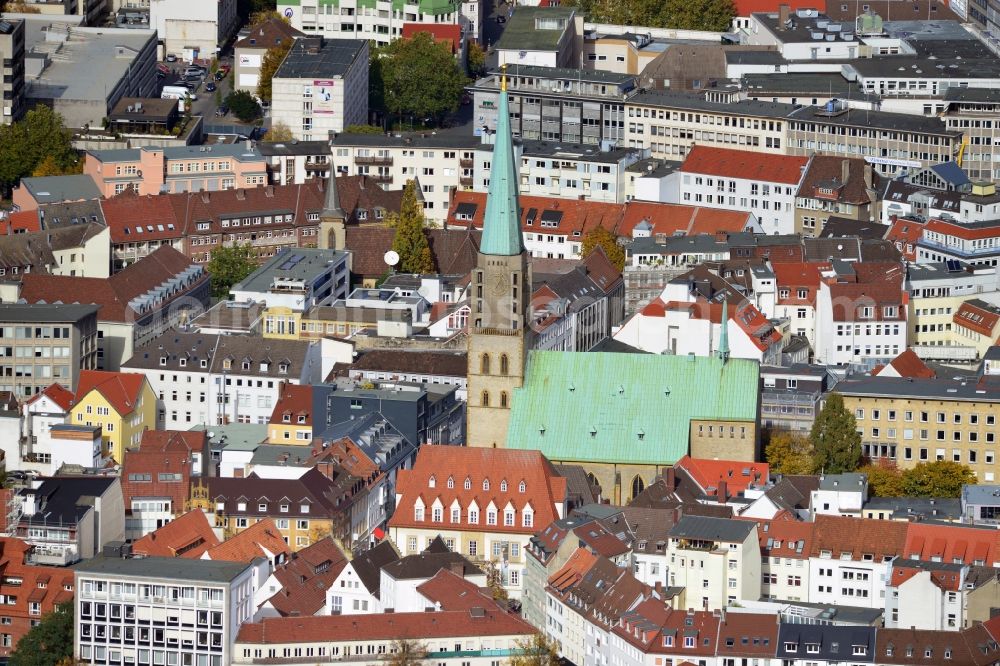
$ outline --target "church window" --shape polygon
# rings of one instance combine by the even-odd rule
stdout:
[[[485,407],[489,407],[490,403],[489,392],[484,390],[481,395],[481,406]]]
[[[633,479],[631,484],[632,496],[634,498],[640,494],[644,489],[644,483],[642,479],[638,474]]]
[[[481,374],[490,374],[490,359],[488,354],[485,353],[481,355],[481,366],[480,370]]]
[[[507,354],[502,354],[500,358],[500,374],[507,375],[509,371],[509,360]]]
[[[500,393],[500,404],[501,408],[508,408],[508,395],[506,391]]]

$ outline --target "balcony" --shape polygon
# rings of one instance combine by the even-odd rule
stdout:
[[[38,565],[61,566],[67,566],[79,560],[75,547],[69,548],[63,548],[43,546],[35,546],[28,554],[26,559],[29,564]]]
[[[367,165],[390,166],[393,164],[393,157],[365,156],[356,156],[354,159],[355,163],[361,165]]]
[[[469,176],[462,176],[459,178],[459,182],[462,187],[472,188],[474,183],[473,177]]]
[[[393,176],[386,174],[374,174],[369,176],[374,182],[382,184],[391,184],[393,180]]]
[[[461,158],[459,161],[459,166],[462,168],[474,168],[474,160],[471,158]]]
[[[330,162],[328,161],[326,162],[307,162],[304,167],[306,171],[326,171],[330,169]]]

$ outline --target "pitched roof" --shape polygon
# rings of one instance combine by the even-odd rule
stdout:
[[[584,355],[532,350],[523,387],[515,390],[507,443],[508,448],[539,450],[550,459],[566,462],[596,461],[644,464],[673,464],[688,452],[691,420],[709,418],[751,423],[757,419],[759,368],[755,361],[732,358],[724,362],[716,357],[705,357],[593,352]]]
[[[907,531],[907,524],[900,522],[827,515],[820,514],[815,517],[811,556],[818,557],[824,551],[829,551],[835,559],[843,553],[848,553],[855,560],[861,560],[866,556],[877,562],[903,553]]]
[[[272,17],[260,24],[251,28],[245,36],[241,38],[234,44],[234,48],[259,49],[266,50],[285,41],[304,36],[302,32],[294,28],[286,21],[277,17]]]
[[[293,551],[285,541],[274,522],[271,518],[264,518],[242,531],[209,549],[202,557],[204,559],[251,563],[254,559],[262,557],[272,562],[280,555],[288,555]]]
[[[454,377],[465,377],[467,373],[467,354],[463,351],[459,352],[445,351],[413,351],[382,349],[374,349],[363,354],[349,367],[353,370],[357,370]]]
[[[900,554],[902,558],[947,562],[960,562],[972,565],[996,566],[1000,559],[1000,531],[968,526],[910,522],[902,524],[907,528],[905,534],[905,546]]]
[[[331,515],[337,512],[336,484],[314,467],[297,479],[261,478],[254,474],[243,478],[212,477],[208,479],[209,496],[212,501],[225,503],[226,515],[242,515],[254,517],[279,516],[291,519],[310,518],[319,513]],[[280,511],[280,504],[288,504],[287,511]],[[262,504],[266,507],[262,512],[258,507]],[[240,510],[239,504],[245,504],[244,510]],[[302,512],[303,504],[308,510]]]
[[[969,299],[961,304],[952,317],[954,323],[993,339],[995,329],[1000,320],[1000,309],[980,299]]]
[[[708,175],[797,185],[802,177],[804,168],[808,162],[808,157],[768,154],[755,151],[713,147],[695,144],[690,150],[681,166],[679,171]]]
[[[51,384],[28,400],[25,404],[32,404],[43,396],[47,397],[67,413],[72,406],[74,398],[74,393],[65,387],[58,383]]]
[[[453,54],[459,51],[462,38],[462,31],[461,26],[457,24],[431,23],[412,23],[408,22],[403,24],[401,36],[406,40],[422,32],[430,34],[438,43],[446,43]]]
[[[818,188],[825,186],[834,188],[834,200],[859,205],[874,204],[874,196],[869,193],[864,177],[866,168],[870,168],[863,159],[823,155],[812,155],[797,192],[797,197],[814,198]],[[842,180],[846,162],[849,175],[846,182]]]
[[[378,614],[275,618],[265,618],[259,623],[245,623],[240,628],[235,641],[241,644],[288,644],[314,642],[390,640],[430,640],[457,637],[532,635],[537,631],[525,621],[493,604],[480,609],[430,612],[384,613]]]
[[[283,616],[297,615],[302,616],[315,615],[326,606],[326,591],[334,582],[349,562],[344,553],[332,538],[321,539],[307,547],[291,554],[288,559],[274,570],[273,574],[281,585],[281,589],[267,601]]]
[[[886,367],[891,367],[899,377],[916,378],[936,378],[936,373],[923,362],[912,349],[907,349],[888,363]],[[887,371],[885,367],[881,371],[873,374],[883,374]]]
[[[411,469],[397,472],[396,494],[399,499],[394,513],[389,522],[390,527],[401,527],[434,529],[432,506],[442,507],[442,525],[447,524],[449,530],[470,530],[481,532],[533,534],[539,525],[548,524],[557,517],[556,507],[566,502],[566,483],[539,451],[426,445],[418,450],[416,461]],[[487,511],[491,503],[497,512],[496,525],[487,525]],[[515,518],[513,525],[504,525],[505,508],[513,507]],[[420,502],[424,508],[424,520],[416,521],[414,508]],[[451,523],[452,505],[459,509],[460,523]],[[529,507],[533,515],[531,523],[524,526],[523,516]],[[470,522],[470,507],[479,509],[476,523]]]
[[[455,227],[447,229],[428,229],[426,233],[436,269],[439,273],[449,275],[467,275],[475,265],[480,232]],[[384,253],[391,249],[395,233],[393,229],[381,226],[347,226],[345,240],[345,247],[352,252],[352,274],[368,277],[376,277],[384,275],[387,270],[384,260]]]
[[[477,606],[488,606],[493,601],[491,596],[487,596],[477,585],[450,569],[441,569],[433,577],[417,586],[416,590],[432,604],[439,604],[443,610],[467,610]]]
[[[173,519],[160,528],[140,538],[133,543],[132,550],[135,555],[151,557],[173,557],[200,558],[203,553],[220,542],[209,522],[208,517],[203,511],[195,509]]]
[[[791,520],[757,520],[758,526],[758,539],[760,544],[762,556],[784,557],[804,560],[809,558],[812,551],[813,542],[814,523]]]
[[[350,565],[367,590],[373,595],[378,596],[380,585],[380,577],[382,568],[399,559],[399,554],[390,540],[383,540],[374,547],[358,555],[351,560]]]
[[[271,415],[269,423],[276,425],[284,423],[312,426],[313,422],[313,392],[312,385],[297,385],[286,382],[282,382],[279,388],[279,394]],[[283,419],[287,414],[289,418],[288,422]],[[304,417],[305,421],[299,421],[299,417]]]
[[[168,245],[164,245],[145,257],[107,279],[28,273],[22,276],[20,298],[29,303],[90,303],[99,305],[98,320],[128,323],[135,321],[140,315],[130,307],[130,301],[162,285],[194,265],[187,257]],[[191,285],[208,280],[208,275],[198,268],[192,277]],[[183,297],[188,291],[184,289],[167,297],[164,303]]]
[[[769,467],[767,463],[751,463],[738,461],[714,460],[699,458],[693,458],[689,455],[683,457],[675,463],[675,467],[683,469],[696,481],[703,491],[708,492],[710,488],[718,488],[719,482],[725,480],[730,496],[741,493],[751,486],[762,486],[768,482],[769,476]]]
[[[138,449],[126,449],[122,466],[122,488],[127,512],[131,513],[132,500],[138,498],[169,497],[176,511],[183,507],[190,494],[190,482],[194,452],[204,452],[207,447],[207,434],[202,431],[145,430]]]
[[[97,391],[120,416],[125,416],[132,413],[141,396],[143,387],[148,384],[145,375],[136,373],[118,372],[95,370],[82,370],[79,375],[77,389],[74,404],[78,404],[92,391]]]

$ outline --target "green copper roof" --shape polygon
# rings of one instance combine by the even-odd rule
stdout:
[[[485,255],[506,256],[513,256],[521,254],[523,247],[520,225],[520,212],[518,198],[517,164],[514,158],[509,114],[508,95],[503,90],[499,95],[499,104],[494,148],[490,174],[490,181],[485,214],[483,234],[480,245],[480,252]]]
[[[758,411],[759,365],[753,360],[706,357],[592,352],[582,353],[535,351],[530,353],[524,387],[515,390],[507,442],[507,448],[540,450],[550,459],[558,461],[652,464],[672,464],[688,452],[690,420],[701,419],[756,421]]]

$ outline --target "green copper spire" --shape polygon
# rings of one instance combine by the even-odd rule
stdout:
[[[485,255],[514,256],[521,254],[523,250],[522,236],[520,226],[520,210],[518,196],[518,184],[517,165],[514,157],[506,83],[506,74],[502,73],[502,77],[494,148],[490,176],[490,181],[485,214],[483,235],[480,246],[480,252]]]
[[[722,305],[721,326],[719,342],[719,346],[717,352],[720,359],[724,361],[728,359],[730,353],[728,341],[728,299],[724,299]]]

